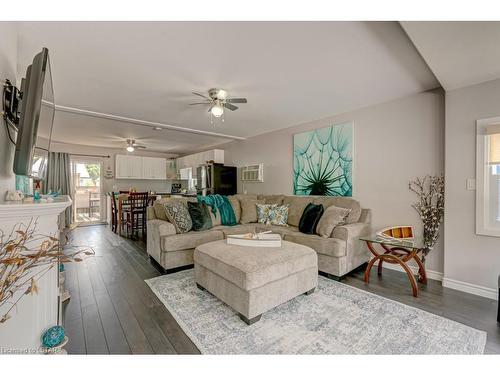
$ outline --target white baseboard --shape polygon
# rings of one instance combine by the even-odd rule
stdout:
[[[498,300],[498,290],[473,284],[465,282],[444,277],[441,284],[445,287],[476,295],[495,300]]]
[[[443,279],[443,273],[431,270],[426,270],[427,278],[430,279],[440,281],[444,280]],[[384,262],[383,267],[388,269],[395,270],[401,272],[405,272],[403,268],[398,264],[392,264]],[[418,271],[418,267],[410,265],[410,268],[415,275]],[[373,266],[374,268],[378,266],[378,262]]]
[[[431,270],[426,270],[427,275],[428,279],[432,279],[434,280],[441,281],[443,286],[448,288],[458,290],[467,293],[472,294],[491,299],[495,300],[499,300],[498,291],[495,289],[489,288],[465,282],[444,277],[442,272],[439,272]],[[384,263],[383,268],[394,270],[401,272],[405,272],[401,266],[397,264]],[[410,269],[416,274],[418,270],[417,266],[413,266],[409,265]],[[378,264],[378,261],[373,267],[375,268]]]

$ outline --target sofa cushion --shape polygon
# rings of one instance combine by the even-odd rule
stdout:
[[[224,240],[197,246],[194,255],[195,264],[199,264],[204,267],[244,290],[251,290],[304,270],[317,267],[317,256],[310,248],[292,243],[286,243],[280,248],[252,248],[234,245],[227,245]]]
[[[228,236],[226,235],[241,234],[252,233],[255,231],[256,225],[255,223],[251,224],[248,224],[232,226],[225,226],[221,225],[212,227],[212,230],[216,230],[220,231],[224,234],[224,238]]]
[[[304,245],[310,247],[320,254],[336,257],[341,257],[347,255],[346,248],[346,242],[340,239],[334,238],[324,238],[317,235],[312,235],[298,232],[296,233],[286,233],[284,236],[284,240]]]
[[[340,225],[344,225],[347,218],[351,210],[339,207],[332,205],[326,209],[319,221],[316,231],[317,234],[323,237],[331,237],[334,228]]]
[[[299,223],[299,231],[306,234],[316,234],[316,229],[322,215],[324,211],[323,205],[320,204],[318,205],[311,203],[309,203],[304,210]]]
[[[228,196],[228,199],[233,209],[234,215],[235,213],[236,222],[239,223],[241,218],[241,208],[240,203],[237,197],[235,196]]]
[[[273,204],[282,205],[285,196],[281,194],[279,195],[260,195],[259,194],[258,199],[263,199],[265,202],[265,204]]]
[[[177,233],[186,233],[192,229],[192,222],[187,206],[186,202],[171,200],[163,204],[165,208],[165,212],[168,219],[171,223],[175,226]]]
[[[169,198],[164,198],[158,199],[154,202],[153,207],[155,214],[156,218],[162,220],[168,221],[169,220],[165,211],[165,207],[164,205],[165,203],[174,201],[175,202],[181,202],[187,204],[188,201],[197,202],[197,198],[179,197],[167,197]]]
[[[281,234],[282,239],[286,233],[295,233],[299,232],[297,227],[287,226],[271,225],[257,224],[256,227],[256,231],[259,232],[266,231],[270,231],[273,233]]]
[[[318,204],[322,204],[325,209],[333,205],[351,210],[346,220],[347,224],[358,222],[360,218],[361,214],[361,208],[360,203],[356,200],[349,197],[329,197],[326,196],[322,197],[316,197],[313,203]]]
[[[212,223],[212,226],[220,226],[221,224],[221,216],[219,212],[216,213],[218,214],[214,214],[210,208],[209,211],[209,212]]]
[[[187,233],[177,234],[168,236],[164,236],[161,238],[162,246],[162,251],[167,252],[171,252],[175,251],[191,249],[195,248],[200,245],[208,242],[215,241],[223,239],[223,233],[220,231],[207,230],[209,231],[196,232],[192,231]]]
[[[259,200],[250,198],[240,199],[241,213],[240,223],[243,224],[253,223],[257,222],[257,211],[256,204],[263,204],[264,202],[263,200]]]
[[[300,219],[305,208],[307,204],[312,203],[314,198],[309,196],[285,196],[283,203],[289,205],[288,220],[288,224],[297,227],[299,226]]]
[[[275,204],[264,204],[256,203],[257,217],[257,222],[263,224],[270,224],[271,220],[270,215],[271,210],[278,206]]]
[[[192,222],[192,229],[195,231],[203,231],[212,228],[212,224],[209,207],[204,203],[187,202],[188,209]]]
[[[155,215],[156,218],[160,220],[167,221],[168,221],[164,205],[159,200],[154,202],[153,207]]]
[[[247,194],[235,194],[234,197],[236,197],[241,203],[241,200],[246,199],[258,199],[258,195],[256,194],[251,193]]]

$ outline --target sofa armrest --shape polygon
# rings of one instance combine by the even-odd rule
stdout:
[[[359,238],[360,236],[369,235],[371,234],[371,225],[368,223],[362,223],[358,222],[358,223],[347,224],[342,226],[337,226],[333,231],[331,237],[343,240],[348,241]]]
[[[173,224],[167,221],[157,219],[147,220],[147,253],[155,259],[159,264],[161,260],[161,251],[162,253],[161,244],[161,238],[165,236],[176,235],[176,230]]]
[[[147,215],[147,220],[152,220],[157,219],[154,209],[152,206],[147,206],[146,211]]]
[[[361,215],[358,221],[359,223],[363,223],[370,224],[371,222],[371,209],[362,209],[361,214]]]

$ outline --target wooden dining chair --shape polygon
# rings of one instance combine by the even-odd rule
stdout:
[[[149,194],[146,192],[138,192],[136,193],[130,193],[128,201],[129,207],[127,211],[125,212],[126,220],[127,233],[134,237],[138,236],[139,229],[141,231],[143,239],[146,234],[147,214],[147,210]]]
[[[118,193],[116,192],[111,192],[111,228],[114,233],[118,233],[118,206],[117,197]]]

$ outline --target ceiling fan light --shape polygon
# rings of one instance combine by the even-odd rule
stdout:
[[[219,118],[223,115],[224,111],[224,110],[223,106],[219,103],[215,103],[211,108],[211,113],[214,117]]]
[[[129,152],[134,152],[135,148],[132,146],[130,145],[126,147],[126,150]]]

